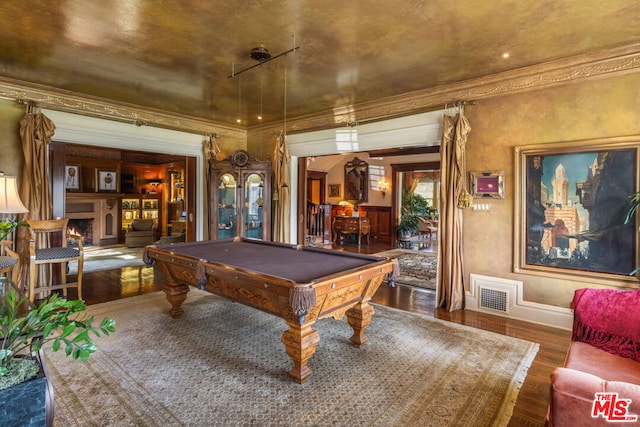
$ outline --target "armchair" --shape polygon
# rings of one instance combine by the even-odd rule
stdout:
[[[618,404],[625,404],[622,399],[630,400],[625,409],[628,416],[640,415],[640,322],[640,290],[596,289],[580,289],[575,292],[573,300],[574,318],[572,338],[563,367],[555,369],[551,375],[550,404],[546,422],[548,426],[563,426],[570,425],[593,426],[606,424],[608,412],[611,416],[621,415],[620,408],[612,406],[616,402],[603,400],[596,408],[598,413],[593,417],[595,393],[617,393]]]
[[[432,236],[437,233],[438,229],[437,225],[437,221],[431,220],[425,217],[418,216],[418,227],[419,237],[422,238],[428,236],[429,240],[432,240]]]
[[[18,277],[19,262],[20,260],[18,254],[12,250],[13,241],[9,240],[0,241],[0,274],[4,273],[6,274],[11,273],[10,279],[17,283]]]
[[[131,223],[125,233],[125,247],[140,247],[152,244],[156,241],[156,227],[153,219],[134,219]]]
[[[62,289],[65,297],[67,296],[67,288],[77,288],[78,299],[82,299],[82,283],[84,256],[84,251],[81,237],[67,233],[68,218],[50,220],[27,220],[31,236],[29,243],[29,298],[32,303],[36,294],[43,293],[47,294],[51,291]],[[67,269],[69,261],[78,261],[77,282],[67,282]],[[55,285],[51,283],[52,270],[55,265],[59,267],[61,282]],[[75,240],[77,247],[68,247],[68,239]],[[56,244],[56,238],[60,241]]]

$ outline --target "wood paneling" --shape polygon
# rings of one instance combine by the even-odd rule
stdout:
[[[361,206],[359,210],[363,210],[366,212],[366,216],[370,218],[371,226],[371,238],[381,243],[390,243],[392,238],[391,208],[386,206]]]

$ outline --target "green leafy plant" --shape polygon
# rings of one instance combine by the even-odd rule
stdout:
[[[37,354],[45,343],[52,342],[51,349],[55,352],[63,347],[66,356],[85,361],[98,349],[92,339],[115,332],[115,320],[105,317],[97,327],[92,326],[94,318],[85,313],[86,305],[83,300],[68,300],[54,294],[24,314],[20,314],[20,309],[25,303],[25,298],[19,298],[15,291],[10,290],[0,303],[0,382],[4,383],[3,377],[13,377],[0,386],[0,390],[29,379],[16,377],[11,372],[24,369],[23,362],[31,360],[32,364],[36,362],[27,356]]]
[[[407,235],[415,233],[419,230],[419,223],[418,217],[425,217],[431,219],[435,211],[431,206],[428,200],[419,194],[411,192],[405,191],[402,197],[401,212],[402,214],[397,229],[402,235]]]
[[[19,220],[4,220],[0,222],[0,241],[5,240],[7,236],[11,234],[16,229],[20,226],[24,226],[28,227],[29,226],[25,221]]]
[[[637,192],[629,196],[629,200],[630,206],[625,219],[625,224],[630,224],[635,216],[635,215],[640,204],[640,192]],[[635,268],[629,275],[635,275],[640,271],[640,267]],[[640,233],[640,226],[637,231]]]

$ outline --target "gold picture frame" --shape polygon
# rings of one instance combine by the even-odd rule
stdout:
[[[341,185],[339,184],[328,184],[328,197],[334,197],[339,198],[341,195]]]
[[[638,278],[629,275],[639,263],[638,232],[638,221],[634,224],[624,224],[630,196],[640,188],[638,173],[640,153],[640,136],[577,141],[515,147],[515,171],[514,272],[553,277],[604,285],[638,285]]]
[[[505,171],[486,171],[484,172],[470,172],[472,195],[473,198],[481,198],[504,199],[504,185]]]

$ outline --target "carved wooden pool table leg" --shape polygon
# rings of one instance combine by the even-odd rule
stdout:
[[[314,322],[311,322],[300,325],[292,322],[287,322],[289,329],[282,334],[281,341],[286,346],[286,352],[294,363],[294,367],[289,372],[296,382],[300,384],[304,383],[307,378],[312,373],[311,369],[307,366],[307,362],[315,352],[316,346],[320,339],[318,332],[310,328]]]
[[[353,336],[350,339],[357,348],[361,348],[368,339],[365,333],[365,329],[370,323],[373,315],[375,311],[374,308],[365,301],[357,304],[346,312],[348,322],[354,332]]]
[[[184,313],[184,309],[181,306],[185,300],[189,291],[189,286],[184,284],[180,284],[176,286],[165,286],[163,290],[165,293],[168,301],[172,307],[169,312],[169,313],[173,318],[177,318]]]

